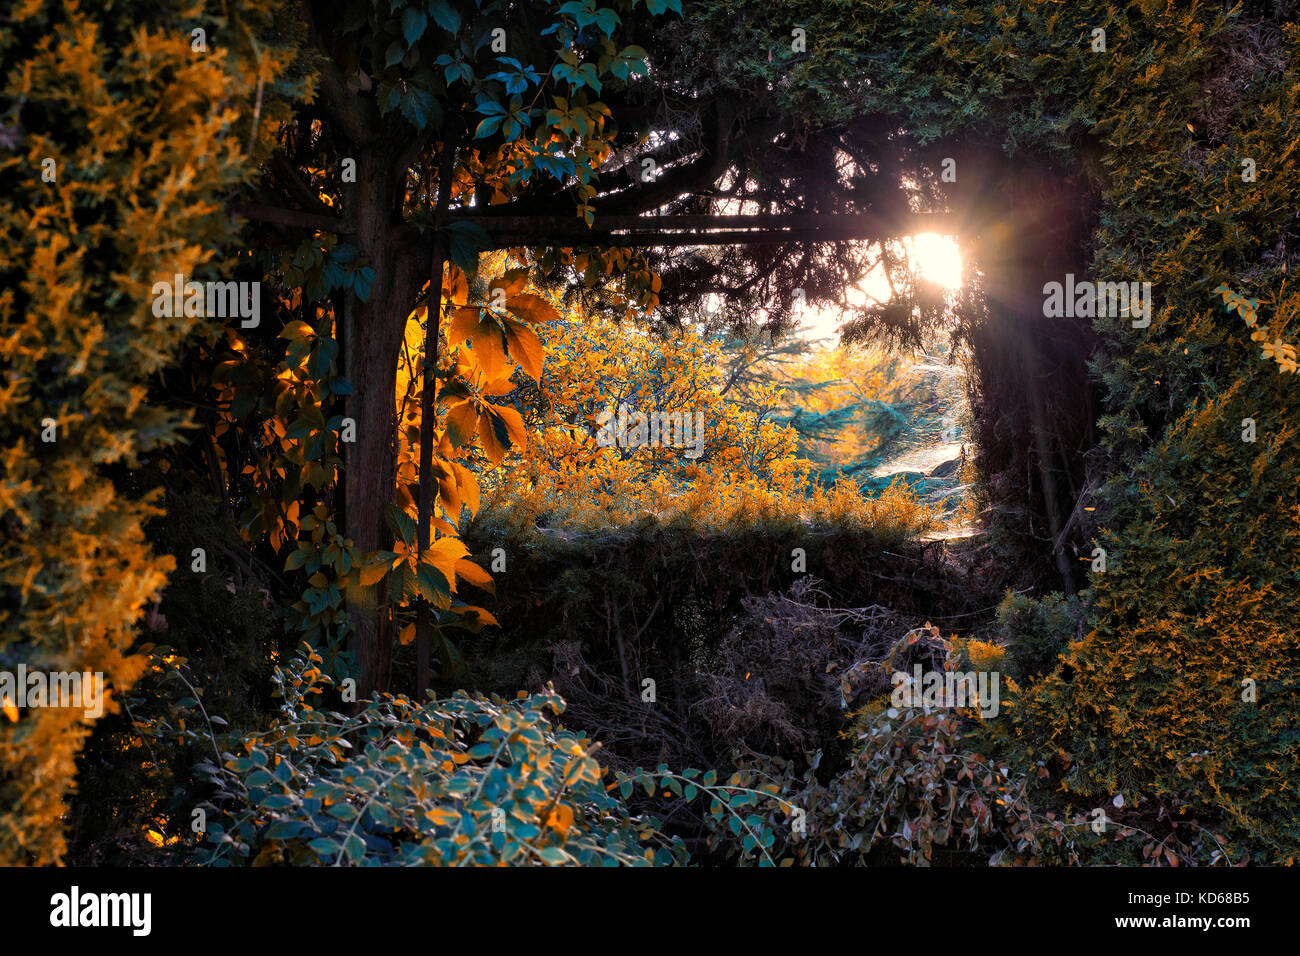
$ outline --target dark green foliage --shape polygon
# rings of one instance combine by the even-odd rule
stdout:
[[[1050,671],[1055,665],[1059,655],[1071,641],[1082,637],[1080,630],[1085,606],[1076,595],[1065,598],[1057,592],[1037,599],[1009,591],[997,610],[996,639],[1008,649],[1003,667],[1010,677],[1022,682]]]

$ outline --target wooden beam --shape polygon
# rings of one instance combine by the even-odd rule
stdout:
[[[263,222],[267,222],[284,226],[344,234],[347,230],[341,218],[245,202],[228,202],[227,211],[232,215]]]
[[[793,242],[816,242],[877,240],[928,232],[954,234],[960,218],[948,213],[915,213],[889,218],[871,214],[784,214],[724,215],[602,216],[590,227],[573,216],[489,216],[462,210],[447,217],[448,223],[473,222],[486,232],[494,249],[538,245],[571,245],[675,248],[712,245],[763,245]],[[345,234],[345,224],[339,218],[245,202],[233,202],[227,207],[232,214],[285,226]]]
[[[886,218],[871,214],[794,214],[621,216],[600,216],[590,228],[577,218],[452,215],[449,221],[471,222],[486,230],[494,248],[537,245],[580,245],[662,247],[682,247],[712,245],[750,245],[818,241],[877,240],[928,232],[955,234],[958,218],[948,213],[913,213],[901,218]]]

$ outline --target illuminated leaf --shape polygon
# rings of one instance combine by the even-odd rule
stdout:
[[[507,309],[513,314],[531,324],[540,324],[558,321],[560,316],[553,306],[545,299],[533,293],[523,293],[507,298]]]
[[[536,380],[541,379],[544,356],[543,346],[536,333],[521,323],[507,319],[505,329],[510,354],[529,376]]]
[[[479,423],[479,415],[473,404],[467,402],[453,408],[447,415],[446,424],[447,437],[453,446],[459,448],[471,441]]]
[[[469,560],[463,558],[456,561],[454,567],[457,577],[490,593],[495,593],[495,586],[491,575],[476,564]]]
[[[485,406],[489,417],[503,422],[509,442],[517,450],[521,451],[527,447],[527,433],[521,416],[513,407],[502,405]]]

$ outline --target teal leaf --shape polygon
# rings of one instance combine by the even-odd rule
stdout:
[[[408,46],[414,45],[424,33],[427,25],[428,17],[424,12],[415,8],[409,7],[404,10],[401,18],[403,35],[406,40]]]
[[[436,0],[427,6],[430,13],[437,24],[448,33],[455,34],[459,31],[461,23],[459,13],[448,3],[443,0]]]

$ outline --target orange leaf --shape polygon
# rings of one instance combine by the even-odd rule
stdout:
[[[472,353],[478,365],[483,371],[489,381],[495,380],[501,377],[505,369],[505,359],[506,355],[501,328],[494,321],[479,321],[471,331]]]
[[[479,417],[478,424],[478,432],[483,452],[493,464],[499,464],[504,458],[506,451],[506,444],[509,440],[508,432],[504,421],[501,417],[490,414],[484,414]],[[499,433],[497,426],[499,422],[501,427]]]
[[[422,557],[422,563],[428,564],[436,568],[454,588],[456,564],[468,554],[468,550],[462,541],[456,537],[445,537],[433,542]]]
[[[490,415],[499,419],[504,423],[506,431],[512,446],[521,451],[527,447],[527,433],[521,416],[513,407],[492,405],[486,407]]]
[[[493,580],[490,574],[473,562],[466,559],[459,559],[455,565],[455,572],[459,578],[490,593],[495,593]]]
[[[454,348],[472,337],[473,332],[479,323],[480,317],[479,310],[475,307],[466,306],[457,309],[453,316],[448,334],[449,345]]]
[[[447,437],[453,447],[460,447],[468,443],[472,438],[478,423],[478,412],[471,403],[464,403],[453,408],[447,415],[446,426]]]
[[[456,478],[462,500],[469,508],[472,516],[477,514],[480,504],[479,486],[476,477],[468,469],[456,462],[449,462]]]
[[[511,297],[507,301],[507,307],[510,312],[533,324],[558,321],[559,315],[553,306],[545,299],[535,294],[529,293],[522,293]]]
[[[541,342],[536,333],[523,324],[512,320],[507,320],[505,330],[511,356],[532,379],[540,381],[544,360],[544,350]]]
[[[501,288],[507,296],[515,296],[523,291],[527,283],[528,269],[524,267],[517,267],[506,271],[503,275],[493,280],[490,284],[490,289]]]
[[[389,561],[385,559],[381,559],[360,569],[359,573],[360,577],[360,582],[362,586],[370,586],[378,582],[385,576],[389,568]]]
[[[567,834],[573,823],[574,817],[573,809],[566,804],[560,803],[552,810],[545,824],[563,834]]]

